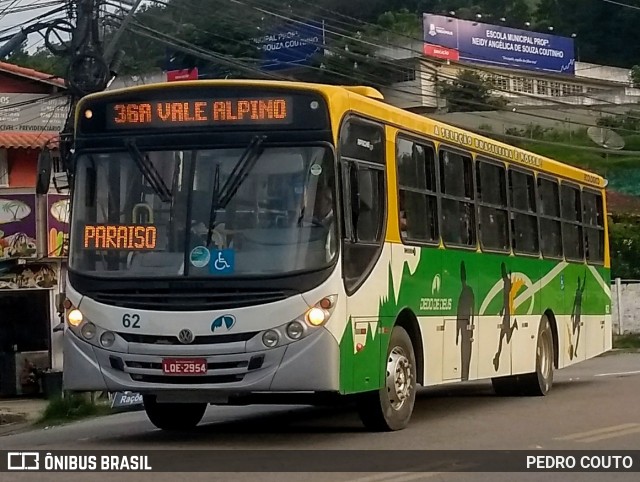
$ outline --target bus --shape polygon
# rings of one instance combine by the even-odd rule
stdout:
[[[66,320],[63,381],[66,391],[140,392],[149,421],[163,430],[186,430],[199,424],[208,405],[267,403],[318,404],[352,402],[369,430],[400,430],[408,425],[414,406],[417,387],[489,379],[498,395],[546,395],[552,387],[554,371],[600,354],[612,347],[610,279],[604,178],[530,152],[390,106],[376,89],[277,81],[203,80],[139,86],[89,95],[78,103],[75,122],[70,249],[66,288]]]

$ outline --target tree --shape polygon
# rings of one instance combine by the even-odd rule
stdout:
[[[611,249],[611,273],[612,277],[619,277],[625,279],[640,279],[640,229],[637,217],[633,216],[625,216],[612,221],[609,226],[609,232]]]
[[[485,79],[483,75],[473,70],[464,69],[460,71],[454,80],[438,81],[439,92],[446,101],[449,112],[466,112],[496,110],[506,106],[506,101],[502,98],[496,97],[492,94],[493,84],[489,81]]]
[[[631,75],[630,73],[632,83],[634,88],[640,88],[640,65],[634,65],[631,69]]]
[[[65,77],[68,66],[68,60],[64,57],[59,57],[52,54],[45,46],[38,49],[32,54],[29,53],[22,47],[13,52],[8,58],[8,62],[42,72],[60,77]]]

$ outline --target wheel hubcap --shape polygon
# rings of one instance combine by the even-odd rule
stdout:
[[[544,378],[544,383],[548,386],[552,368],[551,361],[551,346],[550,337],[548,336],[548,332],[543,332],[540,345],[538,348],[538,353],[540,361],[540,371]]]
[[[395,410],[400,410],[406,401],[410,397],[413,386],[413,380],[412,367],[410,362],[404,351],[401,347],[395,346],[389,355],[386,370],[386,385],[388,397],[391,407]]]

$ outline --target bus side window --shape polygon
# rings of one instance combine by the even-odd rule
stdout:
[[[442,193],[442,236],[445,243],[469,246],[476,246],[476,228],[472,161],[470,156],[461,154],[446,150],[439,150],[441,187]]]
[[[371,270],[383,243],[386,212],[386,201],[383,145],[383,131],[380,126],[351,118],[342,127],[340,140],[344,207],[344,239],[343,274],[347,291],[354,292]]]
[[[584,257],[584,251],[582,227],[582,211],[580,190],[577,186],[573,186],[562,182],[561,189],[561,209],[563,224],[563,241],[565,256],[568,259],[582,261]]]
[[[398,138],[396,142],[396,163],[398,171],[398,190],[400,229],[401,236],[404,241],[429,242],[437,242],[439,238],[436,185],[435,153],[432,147],[422,145],[406,139]]]
[[[477,160],[476,165],[476,177],[478,196],[479,226],[481,244],[483,248],[504,251],[508,251],[510,246],[509,221],[507,206],[506,171],[504,165]]]
[[[511,215],[513,235],[513,246],[515,251],[519,253],[535,254],[539,254],[538,220],[536,215],[535,182],[533,173],[510,169],[509,172],[509,185],[511,209]]]
[[[583,208],[583,226],[585,242],[585,253],[587,261],[591,262],[600,263],[604,262],[604,224],[602,194],[585,190],[582,194]]]
[[[562,230],[560,212],[559,188],[557,181],[544,178],[538,176],[538,188],[541,242],[541,250],[544,258],[563,258]]]

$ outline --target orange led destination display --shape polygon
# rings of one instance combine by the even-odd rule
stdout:
[[[155,226],[149,225],[86,225],[84,228],[83,245],[85,249],[106,250],[151,250],[155,249],[157,241],[157,230]]]
[[[211,125],[288,124],[292,122],[293,112],[290,97],[264,97],[262,98],[242,98],[230,100],[198,100],[123,102],[110,104],[107,109],[107,123],[110,128],[131,128]]]

